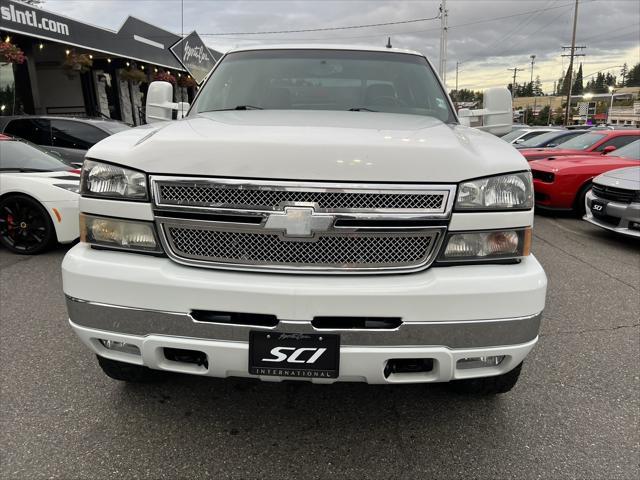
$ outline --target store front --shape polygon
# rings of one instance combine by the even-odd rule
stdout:
[[[36,114],[41,115],[65,115],[99,117],[121,120],[134,126],[144,123],[144,99],[150,80],[165,80],[175,84],[176,101],[191,101],[199,84],[221,54],[206,47],[196,32],[184,37],[129,16],[117,32],[86,24],[48,11],[10,0],[0,0],[1,25],[0,32],[0,115]]]

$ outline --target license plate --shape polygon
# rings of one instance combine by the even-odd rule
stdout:
[[[251,331],[249,342],[249,374],[259,375],[304,378],[337,378],[339,371],[339,356],[340,350],[339,335],[311,334]]]
[[[606,202],[600,202],[602,201],[593,200],[591,205],[591,209],[592,213],[596,216],[605,216],[606,214]]]

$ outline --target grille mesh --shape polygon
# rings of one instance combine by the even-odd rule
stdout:
[[[284,241],[277,234],[234,231],[222,231],[182,225],[165,225],[165,231],[176,256],[219,263],[285,266],[306,266],[336,268],[365,268],[406,266],[424,263],[434,248],[438,232],[426,232],[398,234],[380,233],[358,233],[357,235],[340,233],[322,235],[315,241]]]
[[[340,210],[403,209],[442,210],[446,199],[444,193],[405,193],[341,192],[269,190],[254,188],[225,188],[215,184],[186,184],[166,183],[158,182],[159,198],[158,203],[167,205],[224,207],[229,208],[240,208],[258,210],[274,210],[279,209],[283,203],[294,202],[317,203],[320,210]]]
[[[614,187],[604,186],[596,184],[593,184],[592,188],[594,194],[598,197],[611,200],[622,203],[630,203],[635,200],[640,201],[640,194],[632,190],[623,189]]]

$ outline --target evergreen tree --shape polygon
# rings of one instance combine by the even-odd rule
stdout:
[[[622,67],[620,73],[621,81],[619,86],[622,87],[626,86],[626,81],[629,72],[627,63],[625,62]]]
[[[581,62],[578,70],[572,87],[572,92],[571,90],[572,95],[580,95],[584,92],[583,79],[583,73],[582,64]]]
[[[628,72],[628,75],[625,82],[625,86],[631,87],[640,86],[640,63],[636,63]]]
[[[533,87],[533,95],[536,96],[541,96],[544,94],[542,88],[541,80],[539,75],[537,75]]]

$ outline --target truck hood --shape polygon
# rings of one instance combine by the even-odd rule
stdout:
[[[501,173],[529,169],[526,161],[513,147],[490,134],[457,125],[447,125],[436,119],[426,116],[364,112],[256,110],[217,112],[196,115],[179,121],[150,125],[118,133],[100,142],[88,151],[87,157],[126,165],[149,173],[221,177],[342,181],[408,182],[453,182]]]

